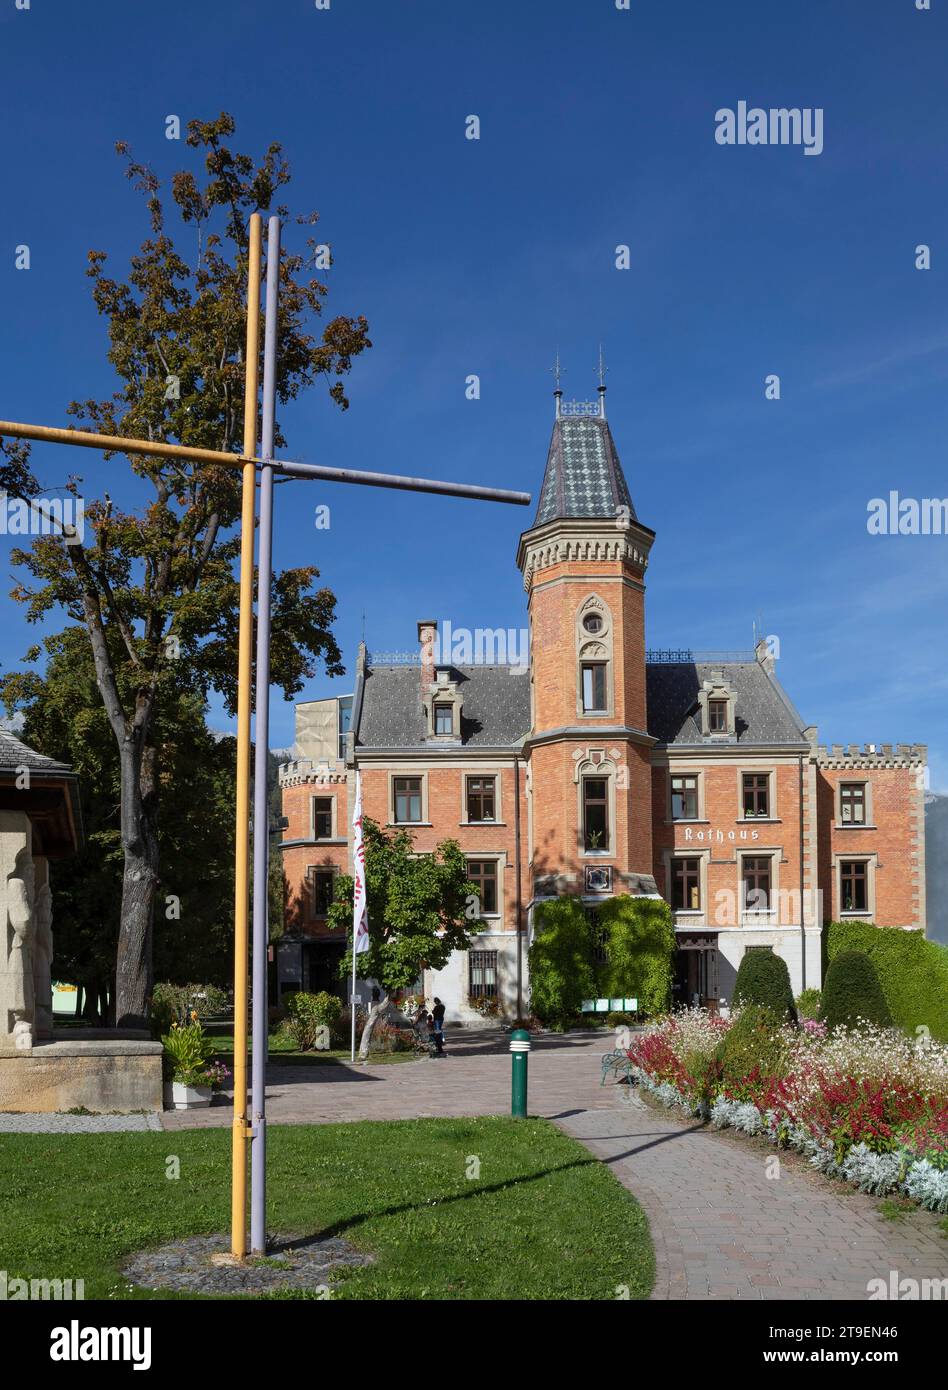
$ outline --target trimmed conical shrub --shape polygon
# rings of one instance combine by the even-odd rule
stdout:
[[[884,1027],[892,1026],[891,1015],[874,966],[868,955],[861,951],[847,950],[836,955],[828,968],[822,991],[820,1018],[831,1029],[842,1026],[853,1027],[860,1019]]]
[[[747,950],[741,960],[735,983],[732,1001],[734,1005],[757,1005],[768,1010],[780,1022],[797,1022],[797,1016],[786,962],[772,951]]]

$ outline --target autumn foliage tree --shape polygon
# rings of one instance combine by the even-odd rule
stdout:
[[[202,702],[216,690],[232,712],[236,705],[237,577],[240,471],[130,454],[128,465],[146,493],[139,510],[122,510],[105,491],[92,501],[77,477],[68,486],[85,500],[86,539],[66,545],[62,536],[41,535],[12,558],[30,577],[13,591],[34,623],[59,610],[85,629],[94,662],[96,688],[119,752],[122,885],[116,968],[116,1021],[129,1024],[145,1018],[152,973],[152,934],[155,892],[160,875],[158,825],[160,798],[176,792],[162,783],[162,709],[190,694]],[[259,161],[230,149],[234,120],[224,112],[215,121],[191,121],[186,140],[196,167],[175,174],[168,189],[120,143],[128,177],[143,196],[151,228],[124,279],[110,275],[105,251],[90,251],[88,273],[96,306],[106,323],[117,388],[109,398],[76,400],[67,408],[82,429],[239,453],[242,441],[249,216],[255,212],[290,214],[277,200],[291,176],[279,144],[271,144]],[[370,346],[365,318],[335,317],[315,337],[311,321],[322,314],[328,287],[314,276],[318,248],[311,232],[304,251],[282,252],[277,397],[283,405],[322,379],[337,406],[348,407],[342,381],[355,356]],[[290,699],[321,664],[330,675],[343,672],[331,629],[336,599],[327,588],[313,589],[318,570],[310,566],[277,572],[272,585],[272,679]],[[42,493],[26,445],[0,442],[0,486],[10,497],[35,498]],[[296,223],[313,226],[317,214],[303,214]]]

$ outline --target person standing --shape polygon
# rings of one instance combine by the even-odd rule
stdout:
[[[435,1055],[441,1057],[445,1056],[443,1045],[444,1040],[443,1031],[444,1027],[445,1007],[441,1000],[435,995],[432,1013],[436,1051]]]

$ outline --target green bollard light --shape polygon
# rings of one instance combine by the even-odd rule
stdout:
[[[528,1062],[530,1047],[530,1035],[526,1029],[515,1029],[511,1035],[510,1048],[512,1059],[512,1094],[511,1113],[514,1118],[527,1118]]]

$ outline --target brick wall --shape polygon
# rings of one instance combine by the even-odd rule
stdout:
[[[839,920],[847,915],[840,898],[838,865],[841,859],[871,857],[873,909],[865,918],[881,926],[924,927],[924,819],[919,810],[923,794],[924,754],[918,752],[899,761],[878,755],[867,757],[848,755],[835,758],[824,753],[817,766],[818,838],[819,871],[827,919]],[[863,828],[846,827],[838,818],[840,787],[842,783],[864,784],[868,789],[869,824]]]
[[[755,757],[719,759],[703,763],[693,757],[677,759],[673,756],[655,765],[652,772],[654,871],[659,890],[668,899],[672,894],[667,872],[668,853],[702,857],[705,861],[705,891],[702,906],[706,925],[721,927],[747,925],[741,919],[741,856],[747,854],[772,855],[772,886],[776,891],[781,913],[772,925],[799,924],[800,893],[800,810],[798,762]],[[677,773],[697,775],[703,787],[698,820],[691,822],[670,822],[669,777]],[[770,774],[770,817],[743,819],[742,777],[745,772]]]

